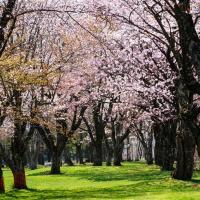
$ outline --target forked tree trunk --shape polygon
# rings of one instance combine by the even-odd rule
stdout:
[[[58,129],[56,140],[56,144],[55,144],[53,135],[49,129],[45,127],[38,125],[37,129],[41,135],[42,138],[47,147],[48,147],[49,153],[51,156],[51,163],[52,161],[51,169],[50,173],[53,174],[60,174],[61,161],[61,157],[66,145],[68,138],[66,135],[60,133]]]
[[[191,126],[190,121],[186,120],[181,120],[178,126],[176,141],[177,147],[177,161],[176,168],[172,175],[174,177],[173,178],[181,180],[191,180],[193,172],[194,159],[195,147],[195,143],[193,134],[190,129]]]

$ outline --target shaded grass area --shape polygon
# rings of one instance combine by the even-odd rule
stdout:
[[[68,167],[66,166],[62,167],[62,175],[49,175],[49,168],[41,168],[33,171],[27,170],[27,181],[29,190],[24,190],[18,191],[12,189],[12,176],[9,170],[4,170],[6,189],[6,194],[0,194],[0,199],[10,200],[11,199],[17,199],[21,200],[26,199],[33,200],[59,199],[57,200],[66,199],[83,199],[87,200],[94,199],[126,199],[149,200],[200,200],[200,172],[195,172],[193,181],[188,182],[178,181],[170,178],[170,172],[161,172],[159,168],[155,166],[148,166],[143,163],[137,162],[135,163],[124,163],[122,167],[108,167],[104,166],[102,167],[84,166]]]

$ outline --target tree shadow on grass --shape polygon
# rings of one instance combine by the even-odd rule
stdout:
[[[200,184],[200,180],[194,179],[192,179],[191,182],[196,184]]]
[[[59,177],[73,177],[77,178],[77,185],[79,180],[88,180],[93,182],[104,183],[97,186],[91,182],[91,186],[86,188],[84,185],[69,189],[67,183],[62,189],[53,187],[46,189],[32,189],[21,191],[13,190],[8,192],[4,195],[0,199],[9,200],[13,199],[26,200],[34,200],[44,200],[59,199],[57,200],[66,199],[86,199],[84,200],[93,199],[127,199],[125,198],[138,199],[139,197],[145,199],[146,194],[151,195],[168,194],[169,192],[174,193],[187,191],[189,194],[195,191],[199,191],[199,188],[195,188],[190,185],[190,181],[188,185],[183,182],[177,182],[170,179],[170,172],[165,172],[161,171],[157,168],[144,166],[144,164],[139,164],[130,166],[128,165],[121,167],[111,168],[101,167],[97,168],[93,167],[75,168],[63,168],[63,174],[59,175],[50,175],[48,168],[41,172],[32,172],[28,175],[29,177],[34,176],[40,178],[47,175],[53,176],[54,178]],[[119,185],[112,185],[112,181],[126,181]],[[194,179],[193,182],[196,183],[200,181]],[[107,183],[104,185],[105,180]]]
[[[31,199],[37,200],[64,199],[127,199],[125,198],[137,199],[138,197],[146,199],[145,198],[146,194],[151,195],[165,193],[172,192],[176,193],[177,191],[178,190],[174,188],[174,186],[166,189],[163,185],[153,187],[149,185],[146,182],[142,181],[141,182],[133,184],[113,187],[111,188],[102,188],[98,189],[92,188],[81,190],[82,189],[76,190],[52,190],[41,190],[31,189],[25,192],[21,191],[12,191],[7,193],[6,196],[5,200],[16,199],[22,200]],[[194,190],[191,190],[186,192],[191,192],[191,196]],[[184,187],[183,189],[178,191],[179,192],[184,191]]]
[[[97,182],[108,181],[115,181],[126,180],[130,181],[155,180],[160,180],[165,179],[170,177],[170,172],[162,172],[158,170],[156,170],[140,171],[132,169],[133,170],[126,170],[121,172],[120,169],[115,171],[94,170],[82,170],[74,172],[66,172],[62,174],[57,175],[56,176],[61,177],[65,176],[68,177],[75,177],[79,179],[83,179]],[[47,175],[51,176],[55,176],[55,175],[53,175],[49,174],[49,171],[46,171],[42,172],[30,174],[27,176],[45,176]]]
[[[88,190],[37,190],[33,189],[26,191],[28,192],[16,191],[12,191],[7,193],[5,199],[17,199],[21,200],[28,199],[42,200],[51,199],[123,199],[131,197],[132,198],[139,196],[145,196],[145,193],[143,188],[142,185],[134,185],[134,187],[131,185],[124,185],[126,186],[114,187],[110,188],[92,189],[92,188]],[[152,191],[150,188],[148,192],[154,193],[158,192],[156,190]]]

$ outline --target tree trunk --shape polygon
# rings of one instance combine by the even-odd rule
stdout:
[[[69,150],[66,146],[63,153],[64,153],[64,162],[67,163],[68,166],[74,166],[74,163],[72,162]]]
[[[10,168],[11,168],[13,174],[14,180],[14,188],[17,189],[27,189],[26,180],[26,178],[25,171],[23,158],[21,154],[17,154],[15,151],[15,154],[12,154],[13,164]]]
[[[113,155],[114,153],[114,158],[113,165],[116,166],[121,166],[122,157],[123,149],[124,145],[122,144],[117,144],[114,148]]]
[[[112,150],[108,150],[107,153],[106,162],[106,166],[111,166],[112,164],[112,159],[113,151]]]
[[[113,150],[107,142],[106,144],[106,166],[111,166],[112,164]]]
[[[177,121],[176,138],[176,149],[177,153],[176,157],[177,159],[176,168],[172,174],[172,177],[176,179],[183,180],[191,180],[193,172],[194,159],[195,147],[195,142],[194,138],[196,129],[196,121],[197,116],[194,112],[193,107],[193,96],[188,89],[182,79],[178,79],[180,80],[177,83],[177,89],[179,112],[179,120]]]
[[[177,136],[176,135],[177,154],[177,161],[176,168],[172,175],[174,177],[173,178],[181,180],[191,180],[193,172],[194,159],[195,147],[195,143],[193,134],[190,129],[191,125],[191,123],[188,118],[188,120],[181,120],[178,125]]]
[[[163,133],[162,131],[163,137],[163,147],[162,154],[163,152],[162,161],[162,170],[171,171],[173,170],[173,167],[175,159],[175,146],[176,128],[176,122],[174,121],[167,121],[163,126]]]
[[[147,147],[145,151],[145,156],[147,164],[149,165],[153,164],[153,158],[152,149],[153,135],[151,131],[150,133],[148,133],[147,143]]]
[[[136,146],[136,151],[134,161],[138,161],[141,160],[142,154],[142,146],[140,141],[138,139]]]
[[[4,193],[5,192],[4,179],[2,174],[0,174],[0,193]],[[0,173],[2,173],[1,171]]]
[[[17,189],[27,189],[26,180],[25,171],[24,169],[22,170],[15,170],[11,173],[13,173],[14,181],[14,188]]]
[[[68,154],[65,158],[65,162],[66,162],[68,166],[74,166],[74,164]]]
[[[105,146],[106,150],[106,166],[111,166],[112,164],[113,151],[112,144],[108,139],[106,135],[104,135]]]
[[[40,165],[44,165],[44,152],[40,152],[38,156],[38,164]]]
[[[37,168],[38,161],[39,149],[36,149],[35,153],[34,151],[27,151],[27,153],[26,156],[27,154],[28,167],[32,170],[38,169]]]
[[[4,193],[5,191],[4,181],[3,174],[2,165],[2,161],[0,158],[0,193]]]
[[[100,141],[98,142],[96,142],[94,146],[94,161],[93,165],[96,166],[102,166],[102,142]]]
[[[88,162],[93,163],[94,163],[94,145],[90,142],[88,146]]]
[[[152,152],[152,148],[150,148],[146,147],[148,148],[144,148],[145,159],[147,164],[150,165],[154,164],[153,163],[153,157]]]
[[[24,142],[23,137],[23,135],[25,131],[26,126],[24,123],[23,125],[20,123],[16,123],[15,126],[15,131],[13,139],[12,137],[11,145],[12,159],[12,163],[9,167],[11,168],[13,174],[14,180],[14,188],[19,189],[26,189],[27,187],[26,183],[25,166],[24,160],[25,154],[27,147],[28,144]]]
[[[29,168],[32,170],[33,170],[37,169],[38,159],[39,154],[40,150],[41,142],[41,138],[40,138],[38,133],[36,131],[35,133],[31,140],[26,152],[26,156],[28,163]]]
[[[155,164],[159,166],[162,166],[163,160],[162,155],[163,157],[163,148],[162,144],[163,138],[163,131],[161,127],[162,126],[158,124],[154,124],[154,132],[155,146],[154,150]]]
[[[77,162],[79,162],[79,164],[84,164],[83,159],[82,145],[80,144],[76,144],[76,154]]]
[[[61,154],[60,156],[57,152],[53,152],[52,155],[52,163],[51,170],[51,174],[60,174],[61,172],[60,173],[61,161]]]

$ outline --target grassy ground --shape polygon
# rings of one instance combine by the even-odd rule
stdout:
[[[12,176],[9,170],[4,171],[6,187],[6,194],[0,194],[0,199],[3,200],[17,199],[22,200],[44,200],[82,199],[88,200],[93,199],[101,199],[99,200],[108,199],[117,199],[158,200],[200,200],[200,172],[196,172],[192,181],[190,182],[177,181],[170,178],[170,173],[166,172],[161,172],[158,167],[154,166],[149,167],[142,163],[124,163],[122,167],[99,167],[87,166],[65,167],[62,168],[63,175],[48,175],[49,168],[41,168],[33,171],[27,170],[27,182],[30,190],[24,190],[18,191],[12,189]]]

